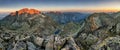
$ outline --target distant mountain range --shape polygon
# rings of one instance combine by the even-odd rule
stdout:
[[[0,21],[2,19],[10,13],[6,12],[7,13],[4,12],[2,13],[0,13]]]
[[[42,11],[43,14],[47,16],[52,17],[53,20],[61,24],[65,24],[71,22],[77,22],[77,23],[84,19],[90,15],[89,13],[85,13],[75,12],[59,12],[51,11],[53,12],[49,11],[51,12],[47,12],[43,13]],[[10,13],[1,13],[0,15],[0,19],[1,19],[8,15]],[[22,13],[23,11],[28,13],[30,12],[27,12],[28,8],[24,8],[24,9],[19,10],[18,14]],[[15,15],[16,12],[12,12],[11,15]],[[31,11],[34,11],[35,9],[32,10],[31,8]],[[37,14],[37,11],[36,12]]]
[[[54,20],[62,24],[65,24],[71,22],[79,22],[83,20],[91,14],[84,13],[74,12],[48,12],[44,14],[51,17],[54,19]]]
[[[120,48],[120,12],[108,13],[97,13],[89,14],[74,12],[42,12],[38,10],[34,9],[30,9],[26,8],[13,12],[8,15],[1,20],[0,21],[0,48],[10,50],[119,50]]]

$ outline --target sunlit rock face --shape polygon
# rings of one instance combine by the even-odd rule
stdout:
[[[33,15],[34,14],[39,14],[41,12],[39,10],[33,9],[24,8],[18,11],[14,12],[11,13],[12,17],[13,16],[17,14],[20,15],[26,13]]]

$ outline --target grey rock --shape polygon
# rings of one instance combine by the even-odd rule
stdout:
[[[29,42],[27,41],[28,50],[36,50],[36,46],[31,42]]]
[[[11,39],[13,35],[9,33],[1,33],[0,35],[3,40],[7,40]]]
[[[76,43],[72,37],[68,37],[70,38],[67,38],[67,42],[63,48],[60,49],[62,50],[80,50],[80,48]]]
[[[5,50],[4,46],[0,43],[0,50]]]
[[[34,39],[34,43],[40,46],[42,46],[42,44],[44,40],[44,39],[39,37],[35,37]]]
[[[16,42],[12,42],[8,44],[7,50],[13,50],[15,43]]]
[[[70,50],[69,46],[67,44],[65,47],[60,50]]]
[[[49,39],[45,47],[45,50],[53,50],[54,46],[54,35],[51,35],[49,38]]]
[[[98,50],[107,50],[105,49],[110,50],[119,50],[120,48],[120,36],[115,36],[117,37],[109,37],[99,43],[96,44],[91,46],[93,48],[88,49],[91,50],[91,49]]]
[[[0,38],[0,43],[4,41],[4,40]]]
[[[60,50],[63,46],[65,43],[67,39],[62,38],[59,36],[55,36],[54,46],[55,50]]]
[[[18,42],[14,44],[14,48],[11,50],[26,50],[27,48],[25,47],[27,47],[25,43],[21,41],[20,43],[18,40]]]
[[[80,50],[80,48],[76,43],[72,37],[70,37],[70,39],[68,41],[69,44],[73,50]]]
[[[20,40],[20,41],[29,39],[31,37],[29,36],[21,35],[17,35],[15,39],[16,40]]]
[[[120,24],[119,22],[116,26],[116,33],[119,34],[120,34]]]

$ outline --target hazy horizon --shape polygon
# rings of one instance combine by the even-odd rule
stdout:
[[[23,1],[19,0],[0,0],[0,12],[13,12],[19,10],[23,8],[32,8],[37,9],[41,11],[66,11],[70,12],[68,11],[73,12],[71,11],[76,12],[115,12],[120,11],[120,5],[119,7],[120,3],[120,0],[21,0]]]

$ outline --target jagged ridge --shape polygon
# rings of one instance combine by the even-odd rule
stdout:
[[[20,15],[26,13],[33,15],[34,14],[39,14],[41,12],[39,10],[33,9],[24,8],[18,11],[14,12],[11,13],[12,17],[13,16],[17,14],[17,12],[19,16]]]

